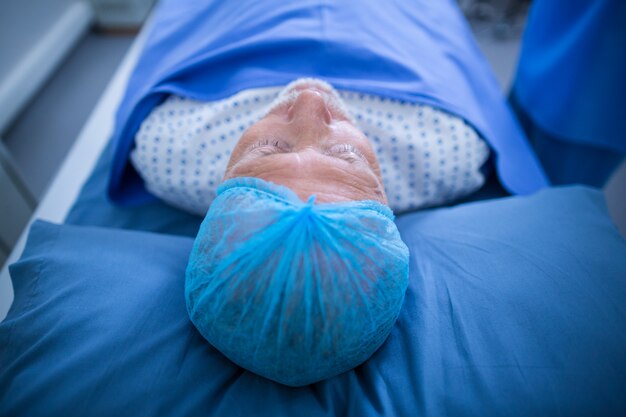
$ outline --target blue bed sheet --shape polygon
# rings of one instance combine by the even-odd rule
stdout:
[[[548,416],[625,416],[626,408],[626,244],[608,218],[601,191],[570,187],[543,191],[530,197],[512,197],[420,212],[403,216],[397,223],[411,254],[409,285],[401,314],[388,340],[364,365],[331,379],[301,388],[289,388],[247,372],[231,363],[200,336],[187,317],[183,293],[185,268],[192,238],[106,228],[35,223],[31,231],[23,257],[10,269],[17,297],[5,321],[0,324],[0,415],[58,416],[73,415],[104,416],[356,416]]]
[[[159,200],[139,206],[127,207],[121,207],[111,202],[107,195],[107,184],[110,171],[112,152],[111,143],[109,143],[100,157],[93,171],[82,188],[77,199],[70,210],[65,220],[65,224],[107,227],[119,229],[128,229],[187,236],[195,236],[203,218],[167,205]]]

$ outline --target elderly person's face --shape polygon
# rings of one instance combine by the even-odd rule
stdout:
[[[354,126],[335,92],[322,83],[308,80],[294,85],[284,92],[278,102],[265,117],[250,127],[243,135],[234,149],[225,174],[225,179],[236,177],[255,177],[289,187],[303,200],[316,193],[318,202],[336,202],[354,200],[374,200],[387,204],[377,159],[369,141],[361,131]]]

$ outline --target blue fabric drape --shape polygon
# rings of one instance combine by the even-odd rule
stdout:
[[[565,0],[555,1],[537,0],[532,6],[523,40],[522,51],[512,94],[512,100],[528,136],[552,182],[557,184],[580,183],[602,186],[626,153],[626,11],[626,3],[622,0]]]
[[[305,0],[296,2],[243,0],[234,2],[215,1],[167,0],[160,4],[149,39],[132,76],[117,115],[114,136],[115,153],[109,186],[109,196],[116,202],[130,204],[152,200],[128,160],[134,136],[142,120],[170,93],[202,100],[217,100],[248,88],[283,85],[296,78],[306,76],[324,79],[338,88],[436,106],[465,118],[483,135],[497,154],[496,163],[500,179],[508,190],[514,193],[530,193],[546,185],[545,176],[504,99],[487,63],[472,38],[470,30],[453,0],[441,1],[321,1]]]

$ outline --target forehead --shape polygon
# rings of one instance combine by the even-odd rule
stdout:
[[[239,161],[229,172],[229,177],[255,177],[278,184],[286,186],[291,189],[305,202],[311,194],[317,195],[317,202],[333,202],[359,200],[374,200],[386,203],[381,183],[371,168],[365,163],[352,163],[320,153],[313,149],[302,152],[294,153],[282,153],[267,155],[251,155]]]

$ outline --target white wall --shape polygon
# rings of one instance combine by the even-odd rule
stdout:
[[[28,52],[55,23],[72,3],[76,3],[77,0],[0,0],[0,51],[2,51],[2,60],[0,60],[0,79],[4,78],[16,63],[24,58]]]
[[[0,134],[4,131],[13,119],[44,83],[88,28],[94,15],[90,2],[82,0],[0,0]]]

